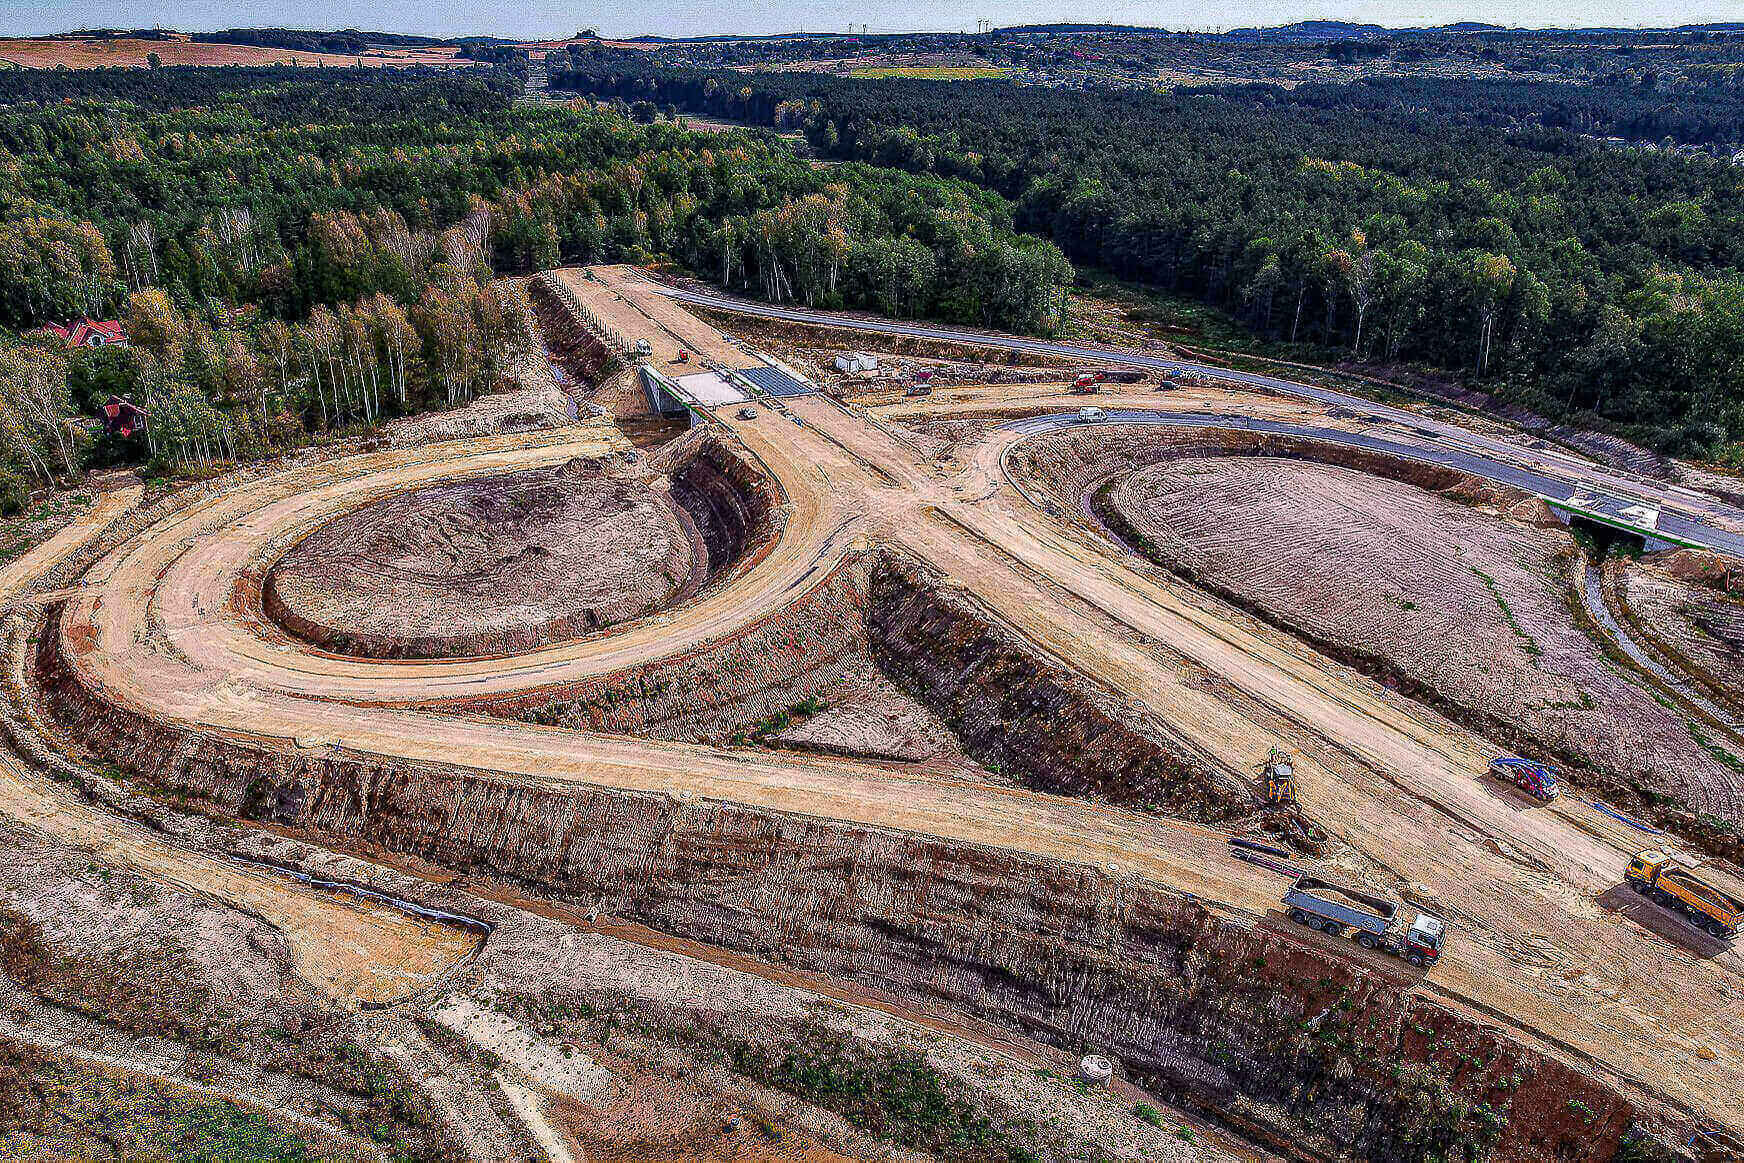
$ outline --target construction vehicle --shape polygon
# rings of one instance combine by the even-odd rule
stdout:
[[[1270,749],[1267,757],[1259,766],[1262,784],[1262,795],[1265,806],[1273,808],[1295,807],[1297,801],[1294,780],[1294,766],[1292,757],[1285,751],[1275,746]]]
[[[1099,373],[1086,371],[1078,373],[1074,380],[1073,391],[1079,393],[1095,393],[1099,391],[1101,377]]]
[[[1353,935],[1361,946],[1399,956],[1418,968],[1436,962],[1440,956],[1447,930],[1443,920],[1425,913],[1416,913],[1409,926],[1403,926],[1400,906],[1394,902],[1310,875],[1303,875],[1285,894],[1282,901],[1292,921],[1340,938]]]
[[[912,397],[917,397],[930,395],[931,387],[929,382],[918,380],[906,386],[905,396]]]
[[[1268,831],[1280,835],[1299,850],[1313,854],[1323,853],[1329,837],[1325,830],[1306,816],[1297,800],[1294,759],[1287,751],[1273,745],[1264,760],[1258,764],[1260,807],[1266,812],[1261,826]]]
[[[681,364],[688,364],[690,360],[690,353],[686,350],[681,349],[677,354],[675,362]]]
[[[1101,407],[1088,406],[1078,409],[1077,420],[1082,423],[1093,423],[1103,421],[1106,417],[1106,413]]]
[[[1744,925],[1744,899],[1720,888],[1707,876],[1702,875],[1703,861],[1676,850],[1650,849],[1636,855],[1626,871],[1624,880],[1636,891],[1665,907],[1680,913],[1693,924],[1720,940],[1732,940]]]
[[[1517,756],[1504,755],[1493,760],[1488,768],[1491,775],[1515,785],[1539,800],[1548,802],[1557,798],[1560,793],[1558,770],[1552,766]]]

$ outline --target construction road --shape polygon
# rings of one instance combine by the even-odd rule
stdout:
[[[681,303],[767,319],[870,333],[967,345],[1096,363],[1108,363],[1203,377],[1236,386],[1293,396],[1372,421],[1400,426],[1414,433],[1422,444],[1439,443],[1445,456],[1469,456],[1518,466],[1545,483],[1541,491],[1560,500],[1583,499],[1605,513],[1640,505],[1660,510],[1658,528],[1678,540],[1744,557],[1744,510],[1678,486],[1615,470],[1539,442],[1538,447],[1486,435],[1461,426],[1343,392],[1258,373],[1158,355],[1138,349],[1050,342],[960,328],[921,325],[849,314],[772,305],[648,281],[650,288]]]
[[[367,502],[429,482],[565,463],[602,439],[586,426],[360,455],[247,480],[134,536],[98,563],[63,610],[62,648],[81,680],[115,702],[159,721],[289,747],[456,765],[550,787],[585,785],[679,793],[985,845],[1145,878],[1318,945],[1332,939],[1295,932],[1278,914],[1281,878],[1230,857],[1222,835],[1196,825],[908,766],[580,733],[465,713],[468,700],[556,688],[704,646],[804,597],[848,556],[876,543],[898,546],[950,575],[1041,649],[1129,698],[1208,761],[1245,774],[1274,742],[1295,750],[1305,809],[1356,850],[1357,872],[1435,906],[1455,928],[1448,952],[1417,987],[1496,1021],[1588,1069],[1601,1069],[1733,1126],[1744,1126],[1744,956],[1717,945],[1674,941],[1676,922],[1654,925],[1610,904],[1640,834],[1571,797],[1531,808],[1482,777],[1495,748],[1484,740],[1138,562],[1079,523],[1039,512],[999,472],[1002,452],[1026,433],[997,427],[961,466],[936,463],[889,425],[816,395],[744,419],[718,414],[787,494],[787,525],[766,558],[695,601],[606,634],[513,656],[427,662],[378,661],[322,654],[278,631],[259,611],[264,569],[308,531]],[[745,359],[743,351],[632,273],[610,268],[569,285],[625,334],[649,334],[660,366],[687,350],[714,360]],[[1279,403],[1253,397],[1256,413]]]
[[[454,967],[478,945],[477,933],[299,884],[284,877],[189,851],[135,822],[96,807],[26,765],[8,751],[0,750],[0,812],[11,824],[84,850],[93,858],[260,917],[284,935],[292,969],[343,1005],[378,1004],[407,996]],[[101,494],[94,508],[0,572],[0,610],[13,600],[22,586],[71,555],[139,503],[143,489],[136,486]],[[25,680],[22,642],[8,651],[9,684],[20,690]]]

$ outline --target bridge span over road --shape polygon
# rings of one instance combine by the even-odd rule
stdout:
[[[1343,392],[1268,375],[1162,356],[1136,349],[1064,343],[966,329],[759,303],[730,296],[649,282],[659,293],[691,306],[792,323],[1014,351],[1025,354],[1131,366],[1173,374],[1191,374],[1238,386],[1299,397],[1396,430],[1373,439],[1393,452],[1454,467],[1539,494],[1561,512],[1669,544],[1713,550],[1744,559],[1744,511],[1683,487],[1623,473],[1561,449],[1531,447]],[[1343,443],[1365,443],[1345,433],[1338,434]]]

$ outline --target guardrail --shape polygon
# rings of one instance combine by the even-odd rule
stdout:
[[[582,301],[572,287],[562,280],[542,274],[541,278],[545,286],[552,291],[578,319],[604,343],[612,354],[621,357],[629,357],[630,347],[620,332],[607,326],[594,310]]]

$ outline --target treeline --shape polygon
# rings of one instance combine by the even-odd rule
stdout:
[[[1531,87],[1412,80],[1284,93],[1268,85],[1153,94],[1045,89],[990,82],[859,81],[806,75],[665,70],[622,55],[574,54],[552,80],[590,93],[802,130],[819,154],[968,180],[1014,200],[1018,227],[1052,238],[1072,260],[1222,306],[1271,339],[1325,345],[1368,360],[1409,360],[1478,379],[1541,411],[1594,417],[1678,452],[1719,457],[1744,436],[1744,398],[1734,389],[1743,360],[1744,168],[1713,157],[1605,147],[1550,124],[1503,128],[1504,111],[1527,98]],[[1605,103],[1602,87],[1581,99]]]
[[[191,33],[190,40],[197,43],[215,43],[276,48],[303,52],[354,55],[364,52],[371,44],[364,34],[354,30],[329,32],[276,28],[237,28],[205,33]]]
[[[1568,130],[1578,134],[1620,137],[1630,141],[1726,147],[1720,152],[1727,157],[1744,141],[1744,90],[1734,83],[1682,89],[1674,94],[1655,85],[1603,83],[1593,84],[1514,80],[1450,83],[1444,79],[1379,77],[1348,84],[1309,83],[1290,89],[1264,85],[1183,90],[1181,95],[1235,96],[1262,106],[1271,105],[1488,128],[1505,132],[1540,127]]]
[[[677,261],[753,294],[823,305],[862,306],[1016,329],[1045,330],[1057,321],[1072,270],[1053,245],[1015,233],[1009,203],[973,185],[852,165],[816,170],[775,140],[694,134],[668,122],[640,126],[609,110],[517,106],[496,74],[257,69],[169,71],[149,106],[126,100],[37,100],[44,87],[27,83],[0,112],[0,326],[19,331],[81,315],[122,314],[133,347],[125,352],[65,352],[51,336],[33,332],[0,362],[0,427],[6,427],[11,472],[36,480],[125,452],[108,441],[68,451],[55,428],[32,418],[88,411],[113,392],[149,407],[152,457],[163,467],[201,467],[288,446],[312,434],[469,399],[499,378],[519,325],[489,280],[575,261]],[[93,80],[132,92],[131,84],[103,72]]]

